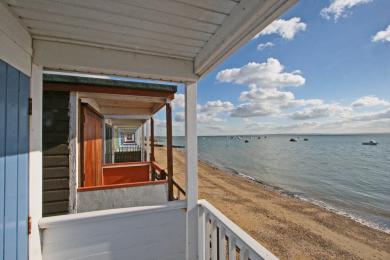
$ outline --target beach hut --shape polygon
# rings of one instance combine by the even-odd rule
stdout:
[[[203,259],[216,259],[220,256],[228,255],[230,259],[236,259],[236,253],[242,259],[271,259],[275,257],[208,202],[198,200],[197,181],[196,82],[287,10],[297,0],[215,0],[187,1],[117,0],[113,1],[93,0],[74,1],[24,0],[5,0],[0,2],[0,224],[0,252],[3,259]],[[43,215],[44,195],[42,182],[47,172],[47,143],[43,142],[46,134],[47,106],[45,92],[49,90],[44,81],[44,71],[67,72],[129,77],[185,84],[185,112],[186,196],[184,200],[162,202],[157,205],[132,206],[47,217]],[[69,112],[69,134],[74,133],[74,126],[81,123],[73,116],[72,109],[85,110],[91,122],[100,117],[92,108],[105,106],[97,101],[101,87],[93,84],[89,88],[88,105],[76,104],[78,94],[69,97],[68,112],[64,103],[67,99],[53,96],[47,100],[59,100],[52,105],[62,105],[59,115],[66,119]],[[69,138],[69,168],[76,169],[71,160],[75,142]],[[77,196],[77,192],[69,191],[68,209],[77,210],[70,195]],[[56,123],[52,125],[59,136],[67,123]],[[139,127],[146,123],[124,122],[124,128]],[[132,141],[132,131],[123,130],[128,142]],[[51,163],[59,163],[65,158],[59,154]],[[95,180],[95,186],[104,186],[104,180]],[[115,109],[111,101],[105,101],[108,109]],[[115,120],[124,118],[105,118],[108,131],[110,124],[108,119]],[[112,87],[108,95],[117,94]],[[119,126],[119,122],[111,121],[111,125]],[[76,181],[73,174],[68,183]],[[151,84],[144,88],[154,88]],[[94,99],[98,105],[93,107]],[[68,188],[78,187],[72,184]]]
[[[176,188],[176,197],[180,196],[181,187],[173,181],[172,156],[172,113],[171,104],[177,87],[173,85],[128,81],[53,74],[43,74],[43,126],[42,133],[43,155],[43,204],[42,213],[44,217],[49,216],[114,208],[155,205],[174,200],[174,185]],[[168,169],[162,169],[154,160],[154,115],[164,107],[166,114],[167,152]]]

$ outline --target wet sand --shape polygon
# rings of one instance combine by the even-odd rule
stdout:
[[[204,162],[199,161],[199,198],[208,200],[228,217],[236,223],[254,238],[281,259],[390,259],[390,235],[380,231],[367,227],[348,218],[329,211],[320,207],[304,201],[284,195],[268,187],[214,167]],[[184,174],[185,158],[181,151],[174,149],[174,178],[181,186],[185,188]],[[156,148],[156,160],[162,167],[166,168],[166,154],[164,148]]]

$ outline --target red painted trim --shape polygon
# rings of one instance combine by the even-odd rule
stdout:
[[[108,168],[118,166],[122,166],[126,167],[124,166],[140,165],[148,165],[151,163],[147,161],[141,161],[139,162],[129,162],[117,163],[103,164],[103,168]]]
[[[80,187],[76,190],[79,192],[89,191],[98,190],[112,189],[121,188],[133,187],[142,186],[152,185],[165,184],[167,183],[167,180],[159,180],[157,181],[150,181],[144,182],[128,183],[122,184],[108,185],[98,186],[84,187]]]
[[[151,162],[151,163],[154,168],[159,171],[163,171],[163,169],[154,161]]]

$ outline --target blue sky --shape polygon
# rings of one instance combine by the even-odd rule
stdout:
[[[256,37],[250,41],[198,82],[199,135],[287,133],[348,133],[371,132],[390,132],[390,0],[302,0]],[[179,135],[183,134],[183,88],[179,86],[179,91],[174,104],[175,134]],[[165,113],[161,113],[157,117],[162,123]]]

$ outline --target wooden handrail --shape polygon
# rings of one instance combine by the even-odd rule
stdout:
[[[162,171],[164,170],[154,161],[152,161],[151,164],[152,168],[153,168],[161,172]]]
[[[179,191],[181,193],[184,195],[186,195],[186,193],[184,189],[173,179],[173,184]]]
[[[161,180],[165,180],[167,176],[166,170],[162,169],[155,161],[152,161],[151,164],[151,174],[152,180],[157,180],[155,179]]]

